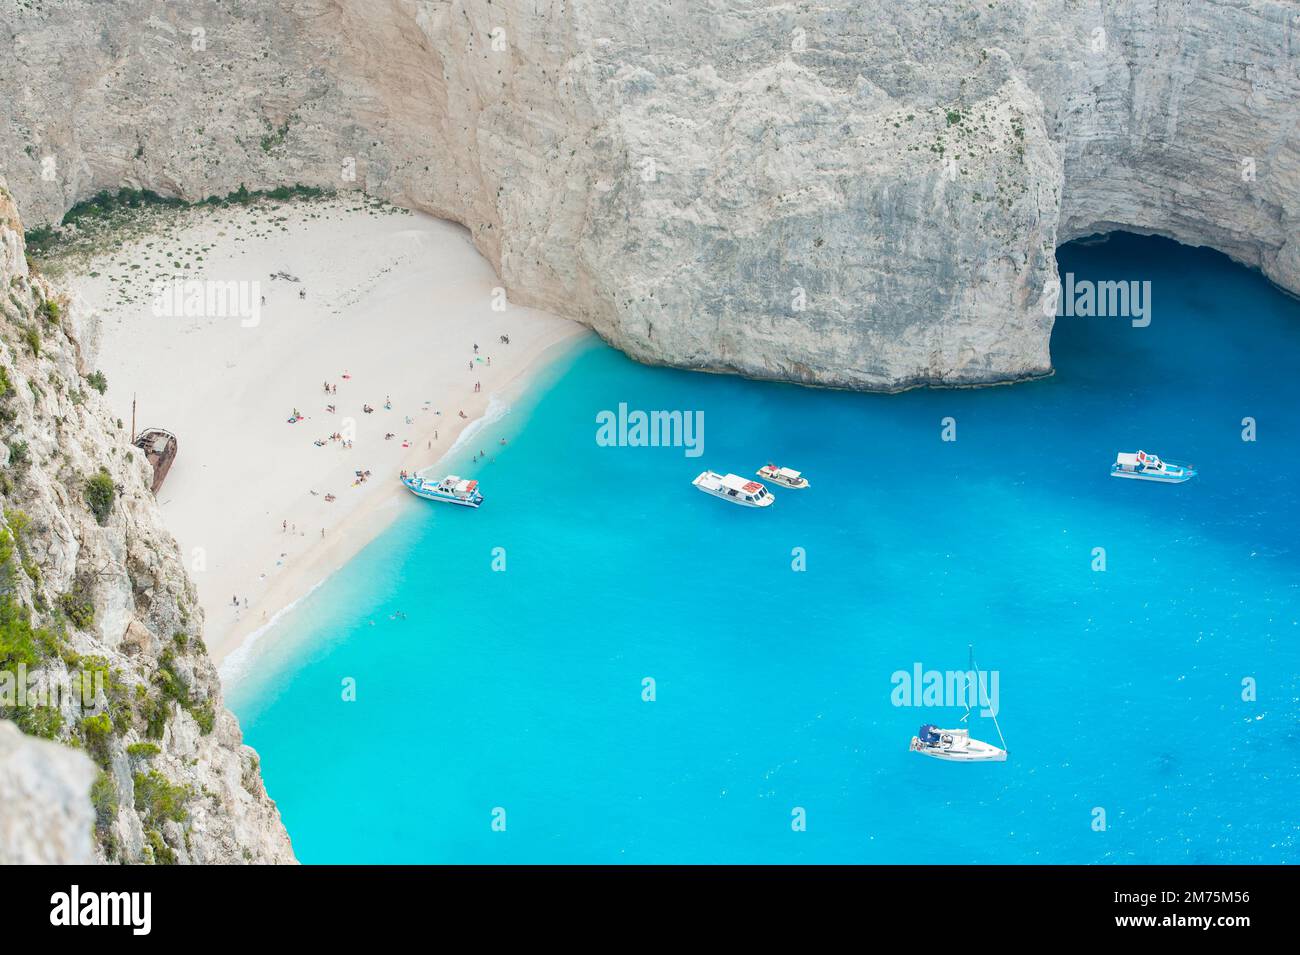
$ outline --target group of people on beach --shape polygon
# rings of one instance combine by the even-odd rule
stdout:
[[[340,442],[344,449],[353,448],[353,440],[344,438],[341,432],[335,431],[328,436],[327,441],[317,439],[314,443],[318,446],[323,446],[328,442]],[[354,471],[353,487],[366,483],[372,475],[371,469],[359,469]],[[322,381],[322,392],[327,395],[338,395],[338,384]],[[307,418],[295,407],[289,420],[293,423]],[[480,449],[472,458],[474,463],[487,460],[486,450]],[[372,414],[376,409],[367,403],[363,403],[362,410],[364,414]],[[333,503],[338,499],[334,493],[325,493],[324,502]],[[499,335],[498,341],[505,346],[510,344],[509,335]],[[336,404],[326,404],[326,411],[331,414],[337,414]],[[385,395],[385,410],[392,410],[391,396]],[[457,411],[459,419],[466,420],[470,418],[462,408]],[[291,530],[289,523],[286,519],[282,524],[282,531],[288,534]],[[396,437],[396,433],[391,431],[384,434],[384,440],[388,441]],[[474,393],[481,393],[481,380],[474,383]],[[491,356],[485,356],[479,359],[490,368]],[[480,345],[473,343],[473,355],[478,356],[480,352]],[[241,602],[237,596],[232,598],[232,605],[238,608]],[[405,480],[410,473],[403,468],[399,475]],[[475,361],[471,359],[468,364],[470,372],[474,370]],[[346,380],[353,377],[345,371],[341,378]],[[506,445],[507,439],[503,437],[498,440],[501,446]],[[405,422],[409,425],[414,422],[408,415]],[[436,428],[433,432],[433,439],[439,438]],[[325,538],[325,528],[321,527],[321,537]],[[248,600],[244,597],[243,606],[248,608]],[[409,447],[411,442],[405,441],[402,447]],[[298,533],[294,524],[291,532]],[[318,492],[313,490],[311,495],[316,496]],[[305,297],[305,292],[300,292],[300,297]],[[427,446],[432,450],[432,441]],[[397,614],[403,618],[405,614]]]
[[[323,446],[328,442],[340,442],[344,449],[353,448],[353,440],[344,438],[341,432],[335,431],[328,436],[327,440],[315,440],[316,446]],[[353,487],[366,483],[372,475],[371,469],[359,469],[354,471]],[[333,396],[338,394],[338,384],[323,380],[322,393]],[[295,406],[289,421],[293,423],[307,419]],[[487,459],[486,450],[481,449],[472,458],[475,464]],[[297,534],[296,524],[292,528],[285,519],[282,523],[282,532]],[[338,499],[334,493],[324,493],[324,502],[333,503]],[[510,345],[509,335],[503,334],[498,337],[498,342],[503,345]],[[333,402],[325,406],[326,413],[337,414],[337,407]],[[376,409],[367,403],[363,403],[362,412],[371,415]],[[490,368],[491,356],[483,356],[477,360]],[[385,410],[392,410],[391,396],[385,395]],[[473,356],[480,356],[480,346],[475,342],[472,347]],[[473,393],[481,393],[482,381],[475,381]],[[384,433],[384,440],[389,441],[396,437],[395,431]],[[466,420],[470,417],[461,409],[457,411],[459,419]],[[240,598],[234,595],[231,606],[240,607]],[[472,357],[468,364],[468,368],[472,373],[475,368],[475,361]],[[410,474],[405,468],[399,473],[404,480]],[[341,377],[347,381],[352,377],[346,370]],[[506,445],[507,439],[503,437],[498,440],[501,446]],[[407,415],[406,424],[411,425],[414,421]],[[248,598],[243,599],[243,607],[248,608]],[[439,437],[436,428],[433,432],[434,441]],[[305,298],[305,290],[301,290],[298,297]],[[325,538],[325,528],[321,527],[321,537]],[[403,442],[403,447],[409,447],[410,441]],[[404,619],[404,614],[393,615]],[[311,491],[314,497],[319,492]],[[427,448],[432,449],[431,440]]]

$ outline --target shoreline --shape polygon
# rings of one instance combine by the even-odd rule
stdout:
[[[107,401],[124,423],[165,428],[178,436],[178,456],[155,498],[197,590],[205,643],[224,680],[246,665],[246,645],[259,643],[294,606],[383,532],[403,512],[398,471],[427,469],[457,453],[499,402],[513,403],[563,347],[591,333],[578,323],[506,301],[500,280],[461,226],[360,196],[346,195],[314,199],[264,200],[241,206],[152,211],[145,218],[114,225],[90,255],[73,247],[62,261],[71,300],[70,316],[87,365],[108,375]],[[192,312],[163,296],[182,285],[207,293],[217,287],[238,287],[244,311],[211,308],[211,298]]]
[[[392,485],[350,513],[327,540],[325,547],[281,577],[262,596],[263,618],[238,623],[218,645],[208,642],[208,653],[216,665],[226,689],[248,675],[254,661],[255,647],[283,620],[402,516],[402,502],[409,499],[417,507],[418,503],[391,474],[385,477]],[[430,461],[419,462],[413,454],[401,466],[408,471],[437,466],[461,450],[462,439],[478,426],[486,426],[499,418],[489,414],[494,399],[504,398],[506,413],[544,370],[591,333],[579,327],[556,336],[527,359],[527,363],[505,383],[501,393],[490,393],[482,413],[469,413],[469,419],[458,422],[451,445]]]

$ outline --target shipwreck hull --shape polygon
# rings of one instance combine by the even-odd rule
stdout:
[[[133,441],[134,445],[142,450],[153,469],[153,477],[151,487],[152,492],[156,494],[162,485],[176,457],[178,450],[178,441],[174,434],[163,429],[149,428],[140,432]]]

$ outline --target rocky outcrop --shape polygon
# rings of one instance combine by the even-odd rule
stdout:
[[[95,859],[128,862],[293,862],[289,839],[262,785],[256,753],[242,742],[236,719],[223,707],[220,682],[202,644],[202,609],[150,490],[151,469],[95,389],[104,381],[82,365],[69,302],[26,263],[22,228],[9,192],[0,181],[0,497],[0,714],[29,735],[55,741],[42,746],[16,741],[9,723],[0,724],[0,860],[84,861],[90,854],[93,823]]]
[[[96,773],[94,765],[86,756],[63,746],[24,735],[11,723],[0,720],[0,810],[0,865],[31,864],[88,864],[94,862],[92,832],[95,816],[89,796]]]
[[[1213,246],[1300,292],[1300,149],[1298,145],[1300,10],[1284,1],[1095,0],[816,0],[788,2],[633,0],[285,0],[264,4],[47,1],[12,12],[0,43],[0,90],[13,109],[0,132],[0,157],[31,218],[48,222],[96,190],[141,187],[190,198],[291,182],[359,189],[466,224],[515,299],[582,320],[640,360],[870,390],[1008,380],[1048,372],[1051,322],[1039,306],[1060,240],[1116,226]]]

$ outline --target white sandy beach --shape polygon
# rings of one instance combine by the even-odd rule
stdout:
[[[357,196],[173,212],[164,233],[140,234],[67,276],[67,285],[99,318],[82,331],[89,362],[109,377],[108,400],[129,428],[133,395],[138,397],[137,428],[162,427],[178,435],[179,455],[157,498],[200,592],[208,651],[219,662],[354,555],[406,507],[433,507],[408,495],[396,480],[400,469],[419,470],[434,464],[467,424],[483,415],[493,398],[507,402],[544,362],[542,353],[583,333],[580,325],[514,304],[499,312],[492,307],[498,279],[460,226],[375,204]],[[247,317],[173,317],[155,315],[153,300],[159,277],[257,283],[258,323]],[[490,454],[500,449],[489,424],[477,438]],[[352,448],[328,437],[333,433],[355,434]],[[369,479],[358,484],[356,471],[370,471]],[[288,423],[295,408],[305,417]]]

